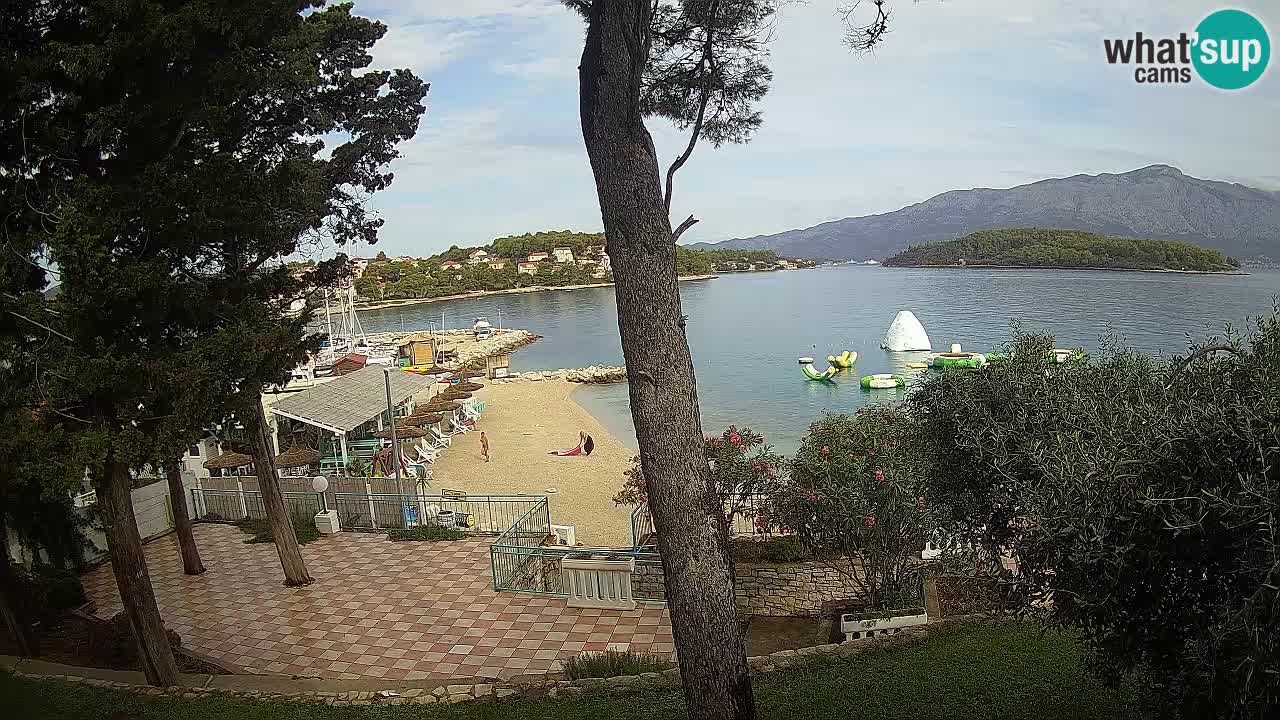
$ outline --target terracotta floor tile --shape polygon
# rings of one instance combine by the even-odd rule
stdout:
[[[162,537],[144,546],[149,570],[165,622],[183,637],[185,646],[255,672],[300,674],[332,678],[444,679],[466,675],[492,678],[558,670],[559,658],[621,642],[667,654],[674,652],[665,608],[648,604],[627,612],[567,607],[562,598],[493,592],[489,569],[489,539],[477,538],[445,543],[389,543],[377,534],[345,533],[322,538],[301,548],[316,584],[302,588],[285,588],[281,583],[279,563],[271,544],[245,545],[242,534],[232,526],[201,523],[194,529],[208,572],[195,578],[183,575],[173,535]],[[84,585],[99,617],[108,617],[121,609],[110,567],[106,564],[84,575]]]

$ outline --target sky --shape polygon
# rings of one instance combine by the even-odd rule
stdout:
[[[1280,42],[1280,5],[1273,0],[1234,0],[1230,5],[1190,0],[1116,0],[1100,4],[1068,0],[888,0],[893,12],[891,32],[874,54],[852,54],[841,44],[842,28],[835,11],[849,0],[811,0],[786,5],[771,46],[772,90],[760,104],[765,122],[749,143],[716,148],[702,144],[676,178],[672,215],[676,223],[691,212],[703,220],[683,236],[682,242],[711,242],[806,227],[833,219],[891,211],[951,189],[1001,187],[1080,173],[1121,172],[1156,163],[1175,165],[1190,175],[1280,190],[1280,59],[1253,86],[1239,92],[1217,91],[1196,80],[1190,85],[1138,85],[1129,69],[1105,63],[1102,39],[1191,32],[1204,16],[1225,6],[1250,11],[1268,27],[1273,43]],[[376,251],[425,256],[451,246],[484,245],[496,237],[548,229],[602,230],[602,223],[577,115],[577,68],[584,32],[582,20],[553,0],[355,0],[357,12],[384,22],[389,32],[374,48],[375,67],[408,67],[432,85],[418,132],[393,165],[395,183],[370,201],[385,222]],[[664,169],[688,139],[662,120],[648,122]]]

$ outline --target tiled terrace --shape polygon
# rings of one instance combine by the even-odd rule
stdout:
[[[644,652],[673,653],[673,642],[666,610],[654,605],[627,612],[566,607],[563,599],[495,592],[491,586],[488,537],[435,543],[389,541],[384,534],[342,533],[302,546],[313,584],[303,588],[284,588],[274,544],[244,544],[245,535],[232,525],[198,524],[195,533],[207,571],[198,577],[185,577],[173,534],[152,542],[145,547],[149,570],[166,625],[180,634],[185,646],[256,673],[343,678],[371,677],[400,680],[441,680],[452,677],[501,678],[559,670],[561,658],[614,645]],[[109,617],[121,609],[109,564],[87,573],[84,584],[99,616]]]

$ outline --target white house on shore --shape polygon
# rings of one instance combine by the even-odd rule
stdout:
[[[560,263],[574,263],[574,258],[572,249],[568,247],[555,247],[553,251],[555,262]]]
[[[472,265],[478,265],[487,262],[489,258],[489,254],[483,249],[478,249],[469,254],[467,264]]]
[[[539,263],[531,261],[519,262],[516,269],[519,274],[525,274],[536,275]]]
[[[526,259],[527,262],[536,263],[548,259],[550,254],[540,251],[536,252],[530,253]]]

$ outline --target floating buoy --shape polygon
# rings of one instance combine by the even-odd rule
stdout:
[[[865,389],[888,389],[904,387],[906,383],[904,378],[900,375],[883,373],[885,374],[875,374],[863,376],[860,381],[861,387]]]
[[[857,357],[857,353],[846,350],[837,355],[828,355],[827,359],[830,365],[837,367],[841,369],[846,369],[851,367],[855,364]]]
[[[819,371],[813,366],[814,360],[812,357],[799,357],[798,361],[806,378],[812,381],[818,381],[831,382],[831,378],[839,371],[839,368],[833,365],[828,367],[825,371]]]
[[[924,327],[911,311],[904,310],[897,313],[887,331],[881,345],[883,349],[893,352],[920,351],[931,351],[932,347]]]

